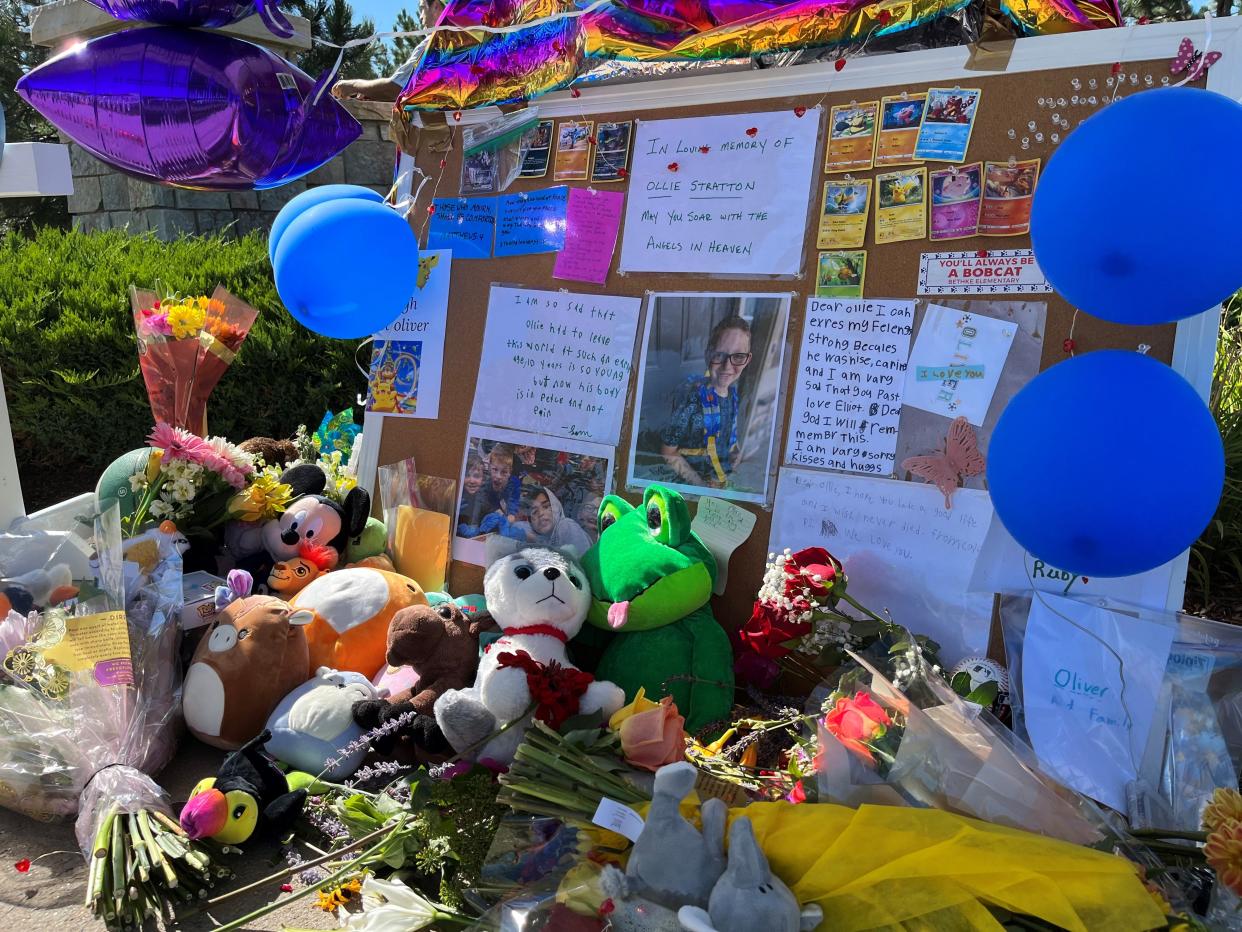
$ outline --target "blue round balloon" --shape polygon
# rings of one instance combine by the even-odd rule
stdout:
[[[279,239],[273,262],[277,290],[288,311],[305,327],[326,336],[345,339],[366,337],[386,327],[400,315],[417,288],[418,242],[407,221],[391,207],[355,198],[345,198],[314,205],[292,221]],[[344,267],[341,248],[347,243],[350,255],[366,256],[367,269],[364,273]]]
[[[1195,315],[1217,305],[1242,285],[1242,228],[1231,195],[1231,167],[1242,147],[1242,104],[1215,92],[1185,87],[1152,90],[1131,95],[1095,113],[1065,139],[1050,158],[1035,190],[1031,221],[1032,244],[1038,264],[1052,287],[1079,309],[1109,321],[1139,325],[1164,323]],[[1170,154],[1175,154],[1176,175],[1170,176]]]
[[[1133,351],[1103,350],[1068,359],[1039,374],[1010,400],[991,435],[986,478],[996,513],[1007,530],[1033,557],[1082,576],[1115,577],[1140,573],[1171,561],[1195,541],[1215,513],[1225,479],[1222,441],[1214,417],[1187,381],[1165,364]]]
[[[384,203],[382,195],[368,188],[356,185],[333,184],[311,188],[299,194],[289,201],[279,212],[273,221],[269,236],[269,261],[274,263],[276,248],[282,235],[296,218],[311,207],[333,200],[351,198],[378,203]]]

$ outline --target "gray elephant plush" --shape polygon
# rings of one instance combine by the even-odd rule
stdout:
[[[792,891],[771,872],[767,859],[756,840],[750,819],[742,815],[731,824],[729,834],[728,866],[711,891],[707,911],[695,905],[682,906],[677,917],[686,932],[749,932],[760,929],[770,932],[808,932],[823,922],[822,909],[814,903],[801,909]]]
[[[688,904],[705,907],[716,883],[724,869],[723,837],[726,820],[726,806],[721,799],[709,799],[701,807],[702,833],[679,812],[680,802],[693,791],[697,770],[686,761],[660,767],[655,776],[653,800],[643,830],[635,844],[627,865],[626,873],[637,893],[654,902],[674,910]]]

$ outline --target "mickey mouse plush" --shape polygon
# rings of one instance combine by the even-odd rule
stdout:
[[[240,568],[248,570],[258,579],[266,579],[274,563],[296,557],[301,546],[320,545],[331,549],[335,558],[332,565],[339,562],[351,539],[361,534],[365,528],[371,505],[369,493],[357,487],[348,493],[342,506],[322,494],[327,484],[327,476],[319,466],[301,463],[284,471],[280,481],[292,488],[292,500],[282,515],[260,525],[248,525],[226,533],[226,541]]]

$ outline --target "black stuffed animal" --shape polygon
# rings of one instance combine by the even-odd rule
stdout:
[[[346,495],[343,506],[322,494],[327,484],[327,476],[318,465],[300,464],[285,470],[280,481],[292,488],[292,500],[282,515],[263,524],[258,530],[258,542],[262,548],[258,553],[251,552],[251,533],[239,534],[234,538],[245,554],[236,561],[237,568],[248,570],[256,580],[266,580],[274,564],[297,557],[302,546],[319,545],[331,548],[339,563],[350,540],[363,532],[371,509],[370,495],[362,488],[354,488]]]
[[[306,788],[292,789],[286,776],[264,751],[264,746],[271,737],[271,731],[265,731],[226,757],[217,775],[200,781],[195,787],[180,814],[180,824],[191,839],[210,838],[223,844],[239,845],[251,838],[258,829],[278,834],[290,827],[301,813],[308,795]]]

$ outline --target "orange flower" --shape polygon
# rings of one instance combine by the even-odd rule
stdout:
[[[824,725],[845,747],[868,762],[872,762],[874,758],[866,743],[884,735],[888,725],[893,724],[887,713],[866,692],[858,691],[853,699],[843,696],[839,697],[835,705],[826,715]]]
[[[1231,820],[1218,824],[1216,829],[1209,834],[1203,850],[1208,865],[1215,870],[1220,881],[1234,893],[1242,896],[1242,822]]]
[[[1212,832],[1225,823],[1231,821],[1242,822],[1242,795],[1237,789],[1228,787],[1219,787],[1214,792],[1211,801],[1205,809],[1202,818],[1204,830],[1208,832]]]

